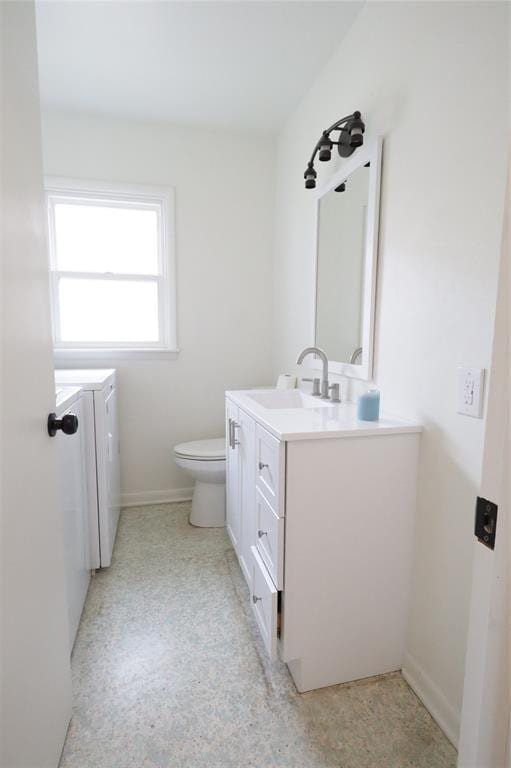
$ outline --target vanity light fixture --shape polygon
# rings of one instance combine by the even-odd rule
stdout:
[[[365,125],[361,118],[361,112],[355,111],[354,113],[339,120],[323,132],[314,149],[304,174],[305,184],[305,189],[312,189],[316,187],[316,183],[317,173],[314,167],[314,162],[317,153],[319,161],[324,162],[331,160],[332,147],[336,145],[340,156],[345,158],[350,156],[355,150],[363,144],[363,135],[365,131]],[[339,133],[337,142],[331,139],[330,134],[337,131]]]

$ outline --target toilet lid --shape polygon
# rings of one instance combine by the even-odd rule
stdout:
[[[174,450],[175,454],[182,457],[203,460],[218,460],[225,459],[226,451],[224,438],[201,440],[184,443],[175,446]]]

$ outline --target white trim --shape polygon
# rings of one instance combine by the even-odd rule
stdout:
[[[457,748],[458,746],[461,719],[460,714],[456,708],[445,696],[436,684],[414,659],[406,653],[402,671],[403,677],[422,702],[452,744]]]
[[[157,491],[150,491],[135,493],[131,493],[121,494],[121,508],[162,504],[175,502],[188,501],[192,499],[193,492],[193,488],[189,488],[173,489]]]
[[[125,196],[129,200],[133,197],[147,198],[147,202],[154,202],[168,195],[173,196],[173,188],[164,186],[138,184],[71,177],[51,176],[45,176],[45,187],[47,191],[66,192],[85,197],[92,193],[98,193],[113,194],[119,197]]]
[[[374,336],[379,221],[381,173],[383,137],[376,137],[344,162],[339,170],[317,191],[316,200],[314,278],[313,285],[314,294],[313,301],[314,308],[312,337],[315,343],[316,331],[318,268],[319,218],[319,205],[322,197],[337,186],[356,170],[370,162],[364,266],[364,287],[362,325],[362,344],[363,352],[361,365],[329,360],[329,372],[362,380],[371,380],[373,375]],[[311,366],[319,370],[322,365],[320,359],[313,359]]]
[[[136,347],[112,342],[106,344],[78,343],[69,348],[58,337],[59,324],[57,290],[58,281],[65,272],[56,270],[56,265],[50,262],[50,285],[55,353],[62,359],[72,358],[70,352],[86,350],[88,359],[99,359],[113,356],[102,352],[110,353],[112,343],[114,350],[129,351],[129,358],[145,356],[144,352],[166,352],[174,355],[177,350],[177,290],[175,242],[175,193],[173,188],[119,183],[82,179],[58,177],[45,177],[45,188],[47,204],[50,260],[55,251],[55,237],[52,195],[59,195],[75,201],[96,199],[98,203],[118,204],[123,207],[136,206],[146,206],[157,210],[160,214],[158,221],[160,226],[159,271],[158,275],[125,275],[109,273],[100,274],[90,273],[72,273],[72,277],[92,279],[146,280],[156,282],[158,287],[159,323],[159,343],[142,343]]]
[[[68,349],[64,348],[54,349],[54,359],[55,363],[69,362],[80,362],[83,367],[88,367],[83,364],[89,362],[93,364],[97,362],[132,360],[177,360],[180,349],[134,348],[119,348],[89,349],[90,348],[81,349],[76,348]]]

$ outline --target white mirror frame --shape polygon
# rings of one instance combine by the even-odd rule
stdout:
[[[381,169],[383,141],[382,137],[376,137],[355,152],[352,156],[345,160],[339,170],[316,192],[316,200],[314,286],[313,340],[316,344],[319,235],[319,209],[321,198],[336,187],[358,168],[370,163],[368,196],[366,243],[364,258],[364,279],[362,333],[362,345],[363,350],[362,363],[358,365],[342,362],[329,360],[329,372],[362,380],[371,380],[373,375],[374,335],[379,217]],[[321,361],[315,357],[311,362],[311,368],[321,369]]]

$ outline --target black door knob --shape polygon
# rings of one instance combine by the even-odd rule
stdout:
[[[59,429],[68,435],[76,434],[79,425],[77,416],[73,414],[65,414],[62,419],[58,419],[55,413],[50,413],[48,417],[47,427],[48,429],[48,434],[53,437]]]

